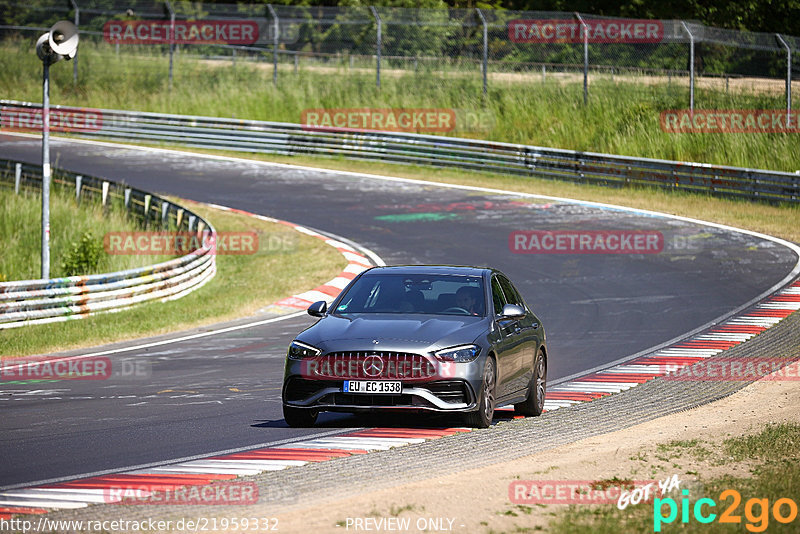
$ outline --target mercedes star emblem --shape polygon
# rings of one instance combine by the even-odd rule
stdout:
[[[374,355],[370,355],[365,358],[362,365],[364,373],[369,377],[376,377],[380,376],[383,369],[384,363],[380,356]]]

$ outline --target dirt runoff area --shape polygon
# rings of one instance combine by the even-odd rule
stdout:
[[[334,496],[322,503],[282,513],[276,509],[269,512],[279,518],[280,532],[315,533],[375,532],[453,532],[472,533],[546,531],[554,513],[567,508],[565,504],[520,504],[511,502],[509,488],[536,480],[542,493],[569,495],[569,486],[584,481],[632,480],[636,481],[665,480],[677,475],[684,487],[695,482],[695,474],[707,478],[727,474],[746,477],[750,466],[741,463],[710,461],[687,450],[675,449],[675,442],[686,443],[696,439],[706,449],[715,449],[726,438],[758,432],[767,423],[800,422],[800,381],[779,381],[761,380],[722,400],[691,410],[663,417],[623,430],[586,439],[517,460],[421,481],[354,497],[338,500]],[[538,481],[553,481],[555,485],[548,487]]]

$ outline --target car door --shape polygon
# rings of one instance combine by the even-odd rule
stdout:
[[[514,392],[512,382],[514,378],[517,355],[519,348],[517,333],[517,321],[512,319],[500,319],[502,309],[508,302],[497,275],[493,274],[491,280],[491,285],[494,321],[497,337],[495,345],[497,360],[497,385],[496,396],[498,400],[508,396]]]
[[[531,379],[534,359],[537,348],[536,330],[538,329],[538,322],[526,305],[520,294],[507,277],[498,273],[497,278],[507,301],[512,304],[516,304],[526,310],[526,316],[510,323],[509,328],[513,329],[513,347],[510,374],[508,378],[508,385],[509,393],[512,394],[526,389]]]

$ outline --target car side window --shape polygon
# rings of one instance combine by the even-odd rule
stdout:
[[[497,276],[492,276],[492,280],[491,284],[492,290],[492,295],[494,310],[495,315],[500,315],[505,304],[507,303]]]
[[[520,295],[508,279],[502,276],[498,276],[499,283],[503,290],[504,295],[509,303],[514,304],[525,307],[524,303]]]

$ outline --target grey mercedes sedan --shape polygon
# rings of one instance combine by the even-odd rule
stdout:
[[[525,415],[542,414],[546,388],[547,356],[544,328],[507,277],[496,269],[448,266],[395,266],[369,268],[354,278],[329,307],[324,300],[311,305],[307,313],[321,319],[299,334],[289,346],[282,393],[284,419],[291,426],[313,426],[320,411],[355,412],[384,410],[418,412],[422,411],[461,414],[470,426],[485,428],[491,424],[496,407],[513,404],[516,412]]]

